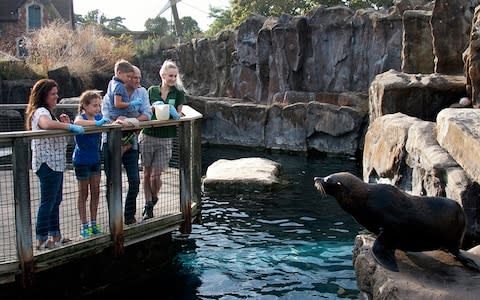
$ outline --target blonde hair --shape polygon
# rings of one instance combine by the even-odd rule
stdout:
[[[79,115],[83,110],[84,112],[84,107],[90,104],[93,99],[98,99],[102,100],[102,98],[100,94],[95,90],[86,90],[80,95],[80,99],[78,107],[78,111]]]
[[[172,69],[177,69],[177,72],[178,70],[178,68],[174,61],[168,59],[164,61],[159,71],[159,74],[162,79],[162,74],[165,74],[167,70]],[[180,90],[185,91],[185,89],[181,79],[180,76],[180,75],[178,71],[175,85],[176,88]]]

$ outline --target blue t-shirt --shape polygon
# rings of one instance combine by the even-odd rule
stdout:
[[[108,85],[106,95],[111,103],[110,110],[110,119],[115,120],[119,116],[124,116],[130,112],[135,111],[134,107],[123,108],[125,109],[116,108],[114,104],[115,102],[115,96],[121,96],[121,101],[124,103],[129,103],[130,101],[127,90],[126,91],[125,85],[123,81],[117,77],[113,76],[111,80]]]
[[[137,99],[142,101],[142,105],[139,107],[135,107],[133,111],[129,111],[129,112],[125,114],[121,114],[120,116],[124,116],[128,118],[136,118],[141,115],[146,115],[149,120],[152,115],[152,111],[150,105],[147,90],[143,87],[139,87],[134,90],[130,96],[129,101],[130,102]],[[101,110],[103,117],[105,117],[113,120],[112,109],[113,103],[106,93],[103,99]],[[104,132],[102,135],[102,143],[107,143],[107,134]],[[131,149],[138,150],[138,146],[135,138]]]
[[[101,133],[91,133],[93,134],[76,135],[74,136],[75,142],[75,146],[72,157],[72,161],[77,164],[88,165],[92,165],[98,163],[100,160],[100,149]],[[101,114],[97,114],[95,117],[95,120],[99,120],[103,118]],[[85,120],[88,120],[87,116],[84,114],[79,115]]]

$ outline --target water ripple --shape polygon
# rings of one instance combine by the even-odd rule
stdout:
[[[313,176],[324,176],[340,170],[345,171],[358,172],[358,167],[354,161],[333,158],[313,159],[283,155],[266,155],[266,157],[282,164],[283,180],[289,183],[286,187],[270,193],[242,194],[217,196],[213,195],[204,195],[202,199],[202,224],[194,224],[192,234],[176,241],[180,250],[175,259],[179,274],[187,277],[190,284],[183,284],[192,288],[196,298],[203,299],[338,299],[358,299],[359,293],[356,283],[352,260],[353,239],[361,228],[350,215],[346,214],[331,197],[321,198],[312,183]],[[216,157],[231,159],[248,156],[248,151],[242,151],[230,157],[223,152]]]

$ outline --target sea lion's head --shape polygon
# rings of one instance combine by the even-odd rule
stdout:
[[[327,194],[336,197],[340,195],[349,195],[353,192],[363,192],[363,187],[364,183],[359,178],[352,174],[348,172],[340,172],[329,175],[326,177],[314,177],[314,185],[319,192],[324,196]]]

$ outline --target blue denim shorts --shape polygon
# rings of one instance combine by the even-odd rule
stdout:
[[[79,180],[83,180],[91,178],[92,176],[100,174],[101,167],[100,166],[100,162],[97,163],[92,165],[88,165],[72,163],[75,171],[76,177]]]

